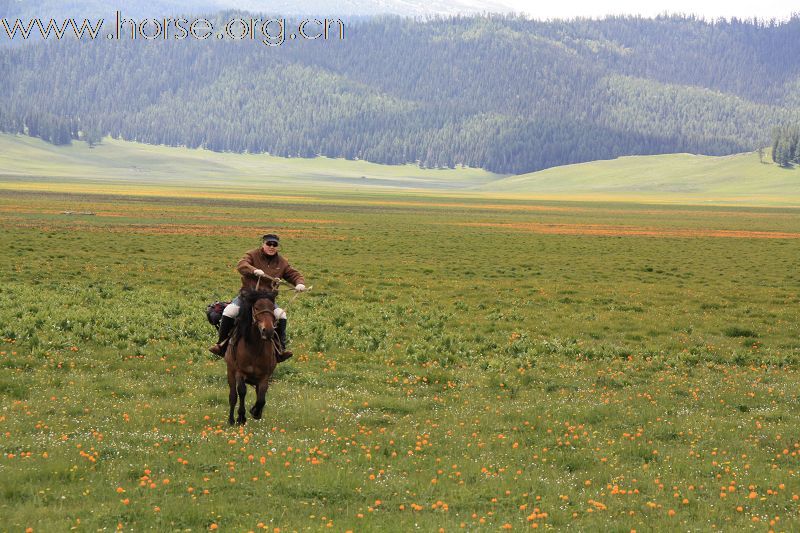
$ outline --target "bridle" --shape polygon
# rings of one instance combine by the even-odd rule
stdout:
[[[261,309],[263,310],[252,312],[252,320],[253,324],[257,324],[257,322],[256,317],[261,314],[267,313],[268,312],[272,314],[273,310],[265,309]]]
[[[267,309],[263,309],[259,311],[252,311],[252,322],[254,325],[258,325],[257,316],[266,313],[273,313],[274,309],[273,310]],[[275,348],[276,353],[281,349],[277,331],[273,331],[272,339],[271,340]]]

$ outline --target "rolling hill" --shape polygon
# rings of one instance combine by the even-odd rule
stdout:
[[[167,147],[107,139],[93,148],[80,141],[68,146],[56,146],[31,137],[0,134],[0,180],[6,188],[57,190],[65,184],[78,184],[88,188],[120,191],[169,190],[175,193],[188,188],[198,191],[219,192],[252,192],[267,193],[271,190],[346,190],[351,189],[457,191],[465,191],[502,177],[480,169],[456,169],[440,170],[422,169],[414,165],[383,165],[361,161],[350,161],[320,157],[311,159],[277,157],[264,154],[238,154],[213,152],[208,150]]]
[[[107,139],[93,149],[81,141],[68,146],[55,146],[31,137],[0,134],[0,189],[63,192],[184,195],[199,192],[210,195],[322,192],[365,194],[428,194],[482,198],[624,201],[652,203],[723,204],[800,206],[800,169],[784,169],[770,163],[761,163],[756,152],[719,157],[684,154],[637,156],[558,167],[533,173],[511,176],[495,174],[479,169],[422,169],[414,165],[383,165],[361,161],[324,158],[282,158],[262,154],[248,155],[150,145]]]
[[[600,199],[636,199],[646,201],[670,201],[769,204],[800,204],[800,168],[785,169],[771,163],[767,154],[762,164],[756,151],[725,156],[708,156],[688,154],[669,154],[645,156],[634,156],[556,167],[536,172],[503,178],[477,188],[496,194],[555,196],[568,195]]]

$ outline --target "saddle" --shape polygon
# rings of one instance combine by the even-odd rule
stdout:
[[[292,356],[292,351],[287,349],[285,343],[285,334],[286,322],[284,320],[279,322],[275,332],[275,336],[272,340],[275,346],[275,351],[278,362],[283,362]],[[206,309],[206,315],[209,322],[212,325],[219,331],[224,309],[232,302],[217,301],[208,305]],[[230,341],[236,342],[235,338],[237,329],[235,324],[231,330],[231,335],[210,350],[219,357],[224,357],[225,348]],[[237,317],[236,325],[239,319]]]
[[[206,309],[206,313],[209,323],[219,330],[222,316],[224,310],[231,301],[224,302],[220,301],[216,301],[208,305]]]

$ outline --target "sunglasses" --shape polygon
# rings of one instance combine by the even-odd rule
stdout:
[[[279,243],[277,242],[272,241],[269,241],[265,242],[266,246],[273,247],[279,247]]]

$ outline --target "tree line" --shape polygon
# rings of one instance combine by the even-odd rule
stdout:
[[[772,157],[774,162],[780,166],[785,167],[789,167],[795,164],[800,164],[800,126],[796,125],[786,126],[778,127],[773,130],[772,149]]]

